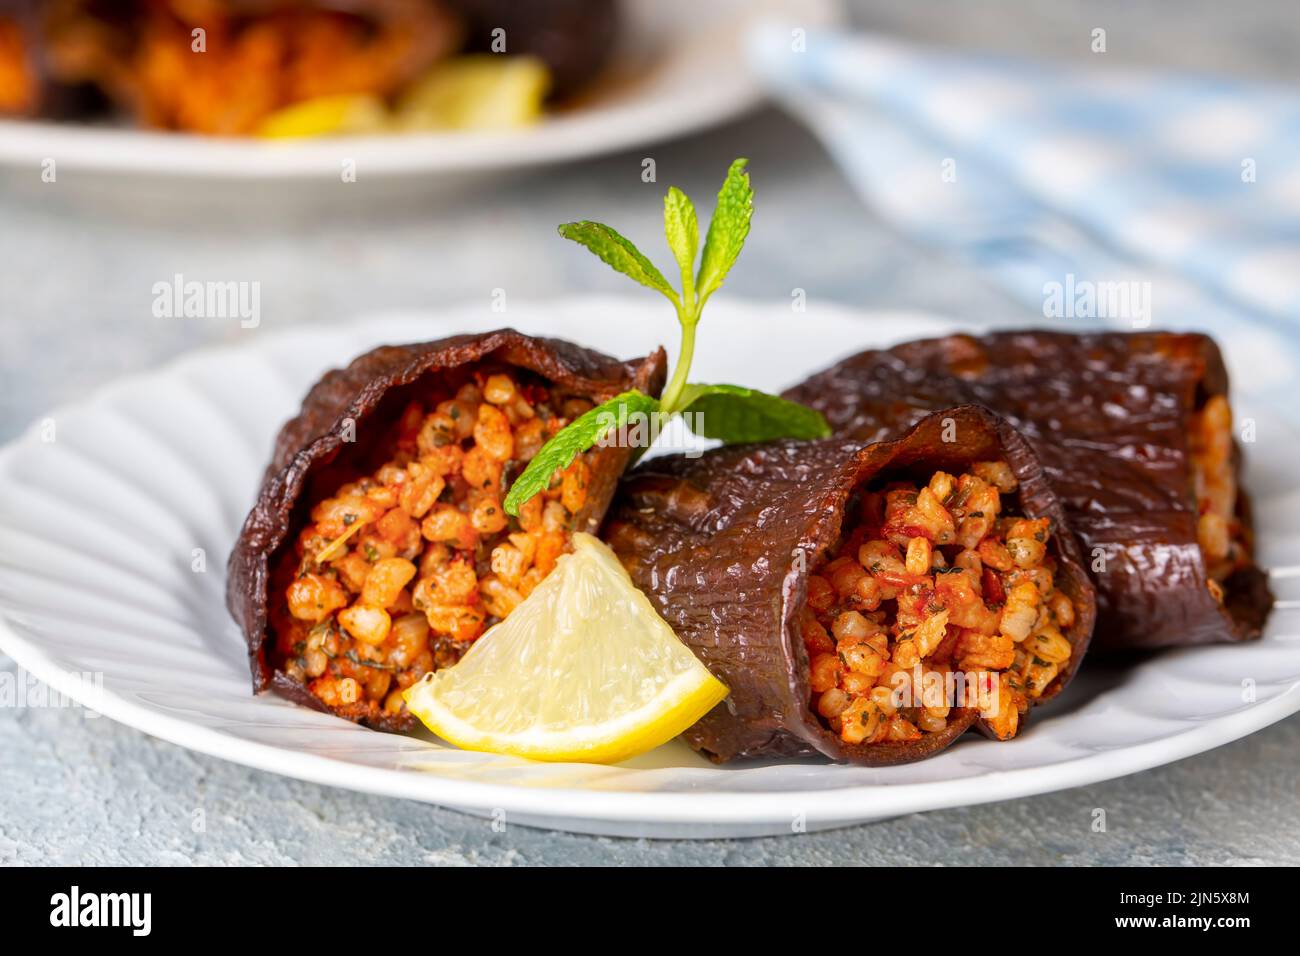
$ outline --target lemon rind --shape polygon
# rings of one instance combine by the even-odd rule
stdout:
[[[697,662],[697,667],[679,673],[655,698],[636,710],[599,724],[560,731],[534,728],[515,734],[503,734],[481,730],[466,722],[441,705],[432,694],[422,694],[419,683],[407,691],[408,708],[432,731],[445,741],[465,750],[505,754],[552,762],[614,763],[644,753],[673,739],[697,721],[727,696],[729,689]]]

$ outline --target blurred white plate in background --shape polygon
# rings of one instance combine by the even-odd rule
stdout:
[[[440,804],[517,823],[599,834],[663,837],[744,836],[833,827],[937,808],[967,805],[1079,786],[1164,764],[1237,739],[1300,710],[1300,610],[1294,600],[1274,612],[1263,640],[1247,645],[1187,649],[1155,655],[1123,671],[1090,665],[1060,698],[1034,715],[1023,735],[1007,744],[971,736],[925,763],[881,769],[834,765],[814,760],[713,766],[677,742],[623,765],[544,764],[453,749],[433,739],[383,734],[251,690],[243,638],[224,608],[224,564],[270,454],[274,434],[321,372],[378,343],[417,341],[509,324],[527,332],[561,336],[624,357],[643,354],[675,329],[663,304],[645,296],[630,299],[589,297],[533,306],[513,304],[507,317],[469,306],[418,316],[376,317],[347,326],[274,333],[248,330],[248,345],[200,351],[151,374],[125,380],[79,405],[55,412],[0,452],[0,646],[31,674],[102,714],[179,745],[263,770],[344,788]],[[702,325],[694,377],[779,390],[854,350],[952,330],[950,320],[908,314],[866,314],[821,305],[795,316],[788,306],[720,300]],[[1255,418],[1261,440],[1249,447],[1247,484],[1255,503],[1261,564],[1274,568],[1300,566],[1300,443],[1278,411],[1252,397],[1249,376],[1237,376],[1238,415]],[[1237,371],[1262,361],[1248,336],[1221,343]],[[206,570],[194,572],[195,549],[202,549]],[[1243,681],[1252,682],[1254,700],[1244,700]]]
[[[565,161],[631,148],[696,131],[738,116],[758,103],[763,93],[744,56],[744,38],[760,19],[777,18],[808,29],[834,22],[838,16],[837,0],[623,0],[624,19],[619,48],[610,69],[612,79],[597,86],[578,108],[551,115],[534,127],[511,133],[452,132],[268,142],[247,139],[219,138],[70,123],[0,121],[0,165],[38,170],[43,160],[52,156],[62,170],[144,175],[157,178],[269,179],[338,179],[344,161],[355,162],[359,177],[464,173]]]

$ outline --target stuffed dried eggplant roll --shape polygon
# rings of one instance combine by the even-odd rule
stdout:
[[[657,395],[666,377],[663,351],[627,364],[565,342],[505,330],[414,345],[382,347],[323,377],[279,434],[271,464],[230,560],[226,603],[247,639],[255,691],[271,686],[292,699],[383,730],[415,726],[399,693],[436,668],[451,666],[489,625],[508,615],[552,568],[574,531],[595,532],[631,453],[626,448],[598,447],[579,457],[513,519],[501,508],[502,489],[553,433],[593,405],[632,388]]]
[[[624,478],[606,524],[606,538],[655,607],[712,672],[731,688],[731,695],[685,734],[688,743],[718,762],[744,757],[822,755],[870,766],[916,761],[943,749],[974,724],[997,738],[1014,737],[1028,708],[1059,693],[1075,672],[1089,643],[1095,600],[1063,513],[1030,448],[1010,426],[983,409],[965,405],[928,416],[899,440],[864,446],[858,441],[782,442],[720,449],[697,458],[670,456],[647,461]]]
[[[1219,349],[1212,339],[1199,334],[1135,333],[1070,334],[1020,330],[981,336],[957,335],[856,354],[784,394],[823,412],[837,435],[869,441],[896,436],[929,411],[959,402],[979,403],[1008,418],[1033,446],[1083,545],[1098,591],[1097,649],[1129,650],[1257,639],[1272,605],[1265,574],[1254,564],[1248,500],[1239,485],[1240,455],[1233,438],[1227,375]]]

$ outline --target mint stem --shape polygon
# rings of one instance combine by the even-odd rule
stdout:
[[[675,367],[673,376],[663,393],[661,401],[661,409],[667,416],[678,412],[677,404],[686,385],[695,347],[696,319],[682,321],[682,333],[680,353]]]

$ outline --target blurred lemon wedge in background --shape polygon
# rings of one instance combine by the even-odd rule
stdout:
[[[377,132],[386,128],[390,120],[384,102],[377,97],[366,95],[341,95],[308,99],[283,108],[265,116],[256,133],[263,138],[292,138]]]
[[[487,631],[456,666],[433,673],[404,693],[408,708],[438,736],[464,749],[515,755],[539,760],[614,763],[651,750],[681,733],[725,697],[729,691],[695,658],[634,584],[611,550],[595,537],[576,532],[573,553],[562,556],[554,569],[507,618]]]
[[[542,61],[534,57],[481,54],[449,59],[433,68],[404,94],[396,108],[396,126],[405,131],[450,129],[463,130],[506,130],[530,125],[542,115],[544,101],[550,87],[549,71]]]

